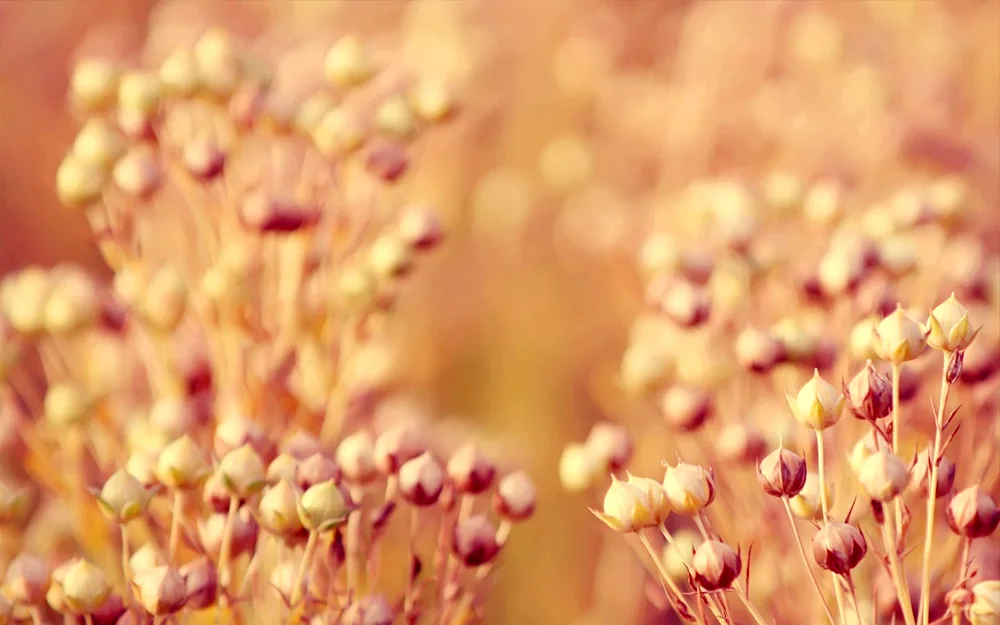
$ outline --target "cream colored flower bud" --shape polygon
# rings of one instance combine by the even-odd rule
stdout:
[[[457,492],[465,494],[478,494],[486,491],[492,486],[496,472],[496,467],[474,443],[470,443],[461,447],[449,458],[446,469],[448,474]]]
[[[44,603],[51,581],[51,575],[48,567],[42,559],[30,554],[20,554],[9,564],[4,578],[3,593],[9,599],[17,604],[37,606]]]
[[[907,486],[910,478],[909,471],[905,463],[889,451],[883,449],[874,453],[862,462],[857,475],[858,480],[865,492],[871,499],[884,502],[890,501],[903,492]]]
[[[404,425],[391,428],[379,435],[374,444],[374,460],[379,471],[386,475],[396,474],[402,464],[424,453],[426,447],[421,437],[409,426]]]
[[[337,106],[326,112],[312,131],[311,136],[316,147],[326,158],[338,158],[354,152],[364,143],[365,135],[365,129],[356,113],[342,106]]]
[[[219,464],[219,474],[224,488],[229,492],[230,496],[242,499],[247,499],[261,490],[266,482],[266,476],[264,472],[264,464],[254,448],[249,445],[244,445],[238,449],[235,449],[224,456]]]
[[[51,285],[51,290],[45,303],[44,312],[44,324],[47,331],[53,334],[72,334],[93,324],[98,315],[99,299],[95,283],[85,272],[77,270],[69,270],[55,277]]]
[[[186,170],[195,178],[203,182],[212,180],[222,173],[225,167],[226,159],[226,154],[219,146],[216,140],[209,136],[198,136],[185,143],[182,149],[181,157]]]
[[[288,453],[281,453],[271,461],[268,466],[266,475],[268,483],[275,484],[282,480],[286,480],[289,484],[294,484],[297,480],[298,467],[299,461],[295,457]]]
[[[413,255],[411,249],[400,236],[385,234],[376,239],[372,244],[368,254],[370,268],[375,276],[384,280],[401,277],[409,273],[413,266]]]
[[[972,602],[966,609],[966,616],[972,625],[1000,625],[1000,581],[996,580],[980,581],[972,587]]]
[[[666,288],[660,301],[660,310],[681,327],[690,328],[700,326],[708,320],[711,310],[711,301],[706,291],[685,280],[675,280]]]
[[[61,585],[63,590],[65,603],[75,612],[82,614],[90,614],[98,609],[111,593],[111,587],[103,572],[97,567],[85,560],[80,559],[66,571]]]
[[[374,122],[378,129],[382,132],[393,137],[404,140],[410,138],[416,131],[416,122],[409,104],[402,96],[393,96],[379,104],[375,112]]]
[[[948,299],[933,309],[928,317],[927,326],[929,333],[927,337],[927,344],[934,349],[947,352],[953,352],[964,350],[971,344],[979,331],[971,327],[967,309],[958,301],[953,292]]]
[[[676,466],[667,466],[663,483],[664,492],[673,512],[687,516],[694,516],[711,504],[715,497],[715,484],[713,475],[701,466],[678,462]]]
[[[153,274],[146,286],[141,305],[143,316],[154,328],[166,332],[173,331],[181,321],[187,309],[188,293],[187,285],[184,277],[175,265],[165,265]]]
[[[133,71],[124,73],[121,77],[118,88],[118,105],[120,109],[130,110],[150,115],[158,110],[162,94],[162,89],[159,79],[156,74],[148,72]]]
[[[230,545],[230,554],[233,559],[238,558],[245,553],[252,553],[256,548],[259,535],[259,527],[252,515],[248,506],[242,506],[233,518],[230,527],[231,540]],[[218,561],[226,531],[228,513],[215,513],[204,519],[199,519],[197,528],[198,537],[205,552]]]
[[[721,460],[736,464],[754,464],[762,456],[768,445],[767,440],[761,432],[753,426],[746,423],[735,422],[724,425],[718,434],[715,445],[716,450]]]
[[[216,604],[218,596],[219,582],[217,569],[209,558],[202,557],[182,566],[179,570],[185,584],[185,594],[186,598],[184,608],[191,610],[200,610]]]
[[[93,118],[88,120],[77,134],[72,147],[72,154],[86,162],[108,171],[124,153],[126,148],[126,143],[120,132],[107,120],[103,118]]]
[[[78,386],[74,382],[66,381],[52,384],[46,392],[43,411],[47,421],[57,427],[67,427],[82,423],[90,415],[92,404],[90,397]]]
[[[645,528],[657,526],[656,513],[653,509],[645,491],[631,483],[620,481],[612,474],[612,483],[606,493],[603,504],[603,511],[590,509],[595,516],[615,531],[626,533],[635,532]]]
[[[854,475],[858,476],[865,461],[875,453],[878,449],[878,442],[874,437],[872,432],[868,432],[854,444],[851,451],[847,456],[848,463]],[[880,444],[885,447],[885,442]]]
[[[691,571],[690,567],[696,550],[703,542],[702,537],[695,531],[688,529],[681,529],[680,531],[672,532],[673,542],[669,542],[664,546],[661,558],[665,568],[671,579],[678,583],[687,582]]]
[[[101,510],[107,518],[118,523],[127,523],[144,514],[149,501],[149,495],[142,483],[124,470],[119,470],[110,476],[97,496],[97,501]]]
[[[595,476],[603,469],[601,460],[595,457],[593,453],[586,445],[579,443],[570,443],[564,449],[561,455],[559,465],[559,478],[563,488],[571,492],[582,492],[593,486]]]
[[[118,88],[119,70],[109,59],[87,58],[79,61],[74,66],[70,81],[70,94],[74,104],[87,112],[95,112],[103,110],[114,103]]]
[[[415,114],[425,122],[440,122],[450,117],[456,109],[455,95],[449,87],[441,82],[429,79],[422,79],[415,84],[409,95],[410,104]]]
[[[160,482],[170,488],[182,490],[197,488],[211,474],[211,468],[203,452],[187,434],[167,446],[160,454],[157,464],[156,474]]]
[[[150,452],[143,450],[136,450],[131,453],[125,465],[125,470],[134,477],[145,487],[150,487],[158,483],[158,479],[156,476],[156,467],[159,451],[155,452]]]
[[[358,310],[371,306],[375,300],[376,286],[372,273],[366,268],[352,267],[348,266],[343,268],[335,279],[334,292],[336,300],[346,308]]]
[[[895,364],[900,364],[918,357],[926,347],[927,332],[905,312],[901,305],[896,310],[880,322],[873,333],[874,339],[873,346],[879,357]]]
[[[601,472],[616,472],[627,467],[633,455],[634,445],[631,435],[626,427],[622,425],[608,422],[598,422],[592,428],[585,443],[592,457],[598,460]]]
[[[289,481],[282,479],[265,491],[259,503],[259,521],[266,530],[278,536],[287,536],[295,534],[304,527],[298,515],[298,508],[300,493],[296,487]]]
[[[807,220],[815,224],[826,225],[833,223],[841,214],[843,210],[843,186],[834,179],[824,179],[816,182],[809,187],[802,202],[802,210]]]
[[[778,337],[772,332],[757,328],[747,327],[738,335],[735,345],[735,349],[737,360],[744,368],[757,373],[766,373],[785,360],[786,356],[784,345]]]
[[[639,253],[639,264],[644,274],[648,277],[659,275],[668,275],[673,273],[679,268],[681,257],[681,251],[675,239],[666,233],[655,232],[649,235],[643,243]]]
[[[819,375],[818,370],[814,370],[814,375],[799,391],[794,398],[786,394],[786,398],[794,416],[800,423],[814,430],[823,430],[835,424],[839,421],[844,404],[844,397],[838,392],[836,388],[827,382]]]
[[[310,531],[326,531],[334,528],[342,524],[346,521],[350,508],[337,484],[333,480],[320,484],[314,485],[301,496],[298,506],[298,515],[304,527]]]
[[[157,548],[149,542],[140,546],[132,555],[129,560],[129,566],[132,572],[135,573],[167,564]]]
[[[183,578],[177,570],[169,566],[160,566],[141,571],[135,574],[132,581],[139,604],[151,615],[158,616],[175,613],[185,606],[187,595],[186,585]]]
[[[917,455],[911,472],[909,490],[923,498],[930,497],[930,478],[931,470],[929,449],[925,449]],[[940,498],[950,494],[953,488],[956,474],[956,464],[945,457],[941,457],[938,466],[935,493],[935,498]]]
[[[156,151],[149,145],[141,144],[132,148],[118,160],[113,169],[112,177],[116,185],[127,194],[143,199],[148,198],[159,188],[162,180],[162,167]]]
[[[440,465],[428,451],[404,463],[399,470],[399,487],[401,496],[413,505],[422,507],[432,505],[437,502],[444,486],[445,475]]]
[[[642,342],[633,342],[628,347],[623,355],[619,373],[622,385],[626,391],[632,394],[644,394],[662,385],[670,376],[674,368],[675,363],[669,351],[653,345]]]
[[[374,457],[374,442],[370,434],[365,431],[359,431],[348,436],[341,441],[336,450],[336,460],[345,478],[350,482],[361,485],[369,483],[378,475]]]
[[[698,429],[710,418],[714,411],[714,404],[711,394],[703,389],[680,384],[669,387],[662,395],[660,401],[660,410],[667,425],[672,428],[687,431],[694,431]]]
[[[537,488],[534,483],[524,471],[516,471],[505,476],[499,480],[492,501],[494,509],[501,518],[511,521],[523,521],[529,518],[534,512],[537,500]]]
[[[702,589],[709,592],[728,588],[737,578],[742,569],[741,559],[735,550],[719,541],[709,540],[699,546],[692,559],[692,567],[694,571],[695,580]]]
[[[200,86],[200,78],[195,58],[192,51],[184,48],[173,51],[162,63],[158,72],[158,78],[165,93],[172,96],[187,97],[195,93]]]
[[[398,218],[397,234],[410,248],[421,251],[427,251],[437,246],[442,240],[444,236],[443,227],[438,213],[431,207],[420,204],[416,204],[405,207]]]
[[[324,74],[328,82],[335,87],[348,88],[357,86],[365,82],[372,77],[375,71],[375,67],[360,39],[354,35],[346,35],[334,44],[327,53],[324,62]]]
[[[56,191],[60,202],[69,207],[80,207],[88,205],[98,200],[102,195],[104,186],[108,179],[107,175],[98,163],[89,160],[75,154],[68,154],[58,167],[56,175]]]
[[[663,485],[659,482],[650,478],[638,477],[626,472],[628,483],[638,488],[644,493],[656,525],[661,525],[669,515],[671,511],[671,506],[664,491]]]
[[[340,470],[336,463],[324,454],[317,453],[305,459],[299,463],[298,467],[296,483],[300,489],[305,490],[316,484],[332,480],[338,482],[340,481]]]
[[[196,63],[201,84],[208,92],[217,97],[228,97],[236,90],[242,77],[244,68],[235,43],[227,32],[218,28],[214,28],[205,32],[195,44],[192,51]]]
[[[809,472],[802,490],[794,497],[789,502],[793,512],[799,517],[807,519],[820,519],[823,515],[823,507],[821,497],[819,476],[815,473]],[[833,484],[827,482],[825,486],[827,505],[833,507],[835,491]]]

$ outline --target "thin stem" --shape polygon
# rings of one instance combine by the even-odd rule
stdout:
[[[351,512],[348,518],[346,535],[348,590],[358,596],[363,593],[361,587],[362,583],[361,540],[361,509]]]
[[[235,497],[231,497],[227,515],[223,531],[222,543],[220,548],[219,565],[219,581],[222,588],[228,589],[230,585],[232,574],[230,561],[231,557],[233,527],[238,508],[238,499]]]
[[[766,619],[758,612],[749,599],[742,587],[738,583],[733,585],[733,588],[741,601],[754,620],[759,625],[768,625]]]
[[[817,443],[819,488],[824,527],[827,527],[829,523],[829,507],[825,477],[825,454],[823,434],[823,430],[815,430],[815,434]],[[844,625],[846,612],[844,606],[844,599],[843,594],[835,574],[831,573],[834,586],[835,596],[838,607],[838,612],[840,616],[840,622]]]
[[[925,625],[929,625],[930,591],[930,563],[934,537],[934,524],[937,493],[937,483],[945,414],[950,387],[947,377],[951,354],[944,351],[939,401],[935,418],[935,437],[932,456],[928,458],[930,465],[930,473],[928,487],[929,491],[928,496],[922,567],[920,607],[920,622]]]
[[[180,536],[180,526],[183,503],[183,491],[176,489],[173,494],[172,517],[169,538],[169,546],[168,557],[171,564],[177,564],[177,553],[179,548]]]
[[[88,613],[84,615],[84,619],[85,625],[94,625],[93,616],[89,613]]]
[[[30,615],[33,625],[42,625],[43,621],[42,622],[41,611],[37,606],[32,606],[30,609]]]
[[[291,606],[297,606],[303,599],[303,588],[305,581],[305,577],[311,563],[317,542],[319,533],[315,530],[311,531],[296,575],[291,598]]]
[[[897,592],[897,598],[903,614],[906,625],[915,625],[915,620],[905,578],[903,574],[896,547],[894,524],[892,515],[885,515],[885,522],[882,528],[885,547],[889,561],[891,575]]]
[[[669,574],[664,565],[661,559],[656,553],[645,534],[641,530],[637,534],[643,546],[653,561],[659,573],[662,582],[666,584],[677,599],[686,609],[689,615],[695,618],[697,623],[703,623],[695,614],[674,581]]]
[[[858,625],[862,625],[863,623],[858,602],[856,588],[848,572],[848,575],[845,579],[849,589]]]
[[[408,552],[406,585],[404,594],[403,609],[403,613],[404,619],[408,617],[412,608],[413,592],[415,584],[415,580],[413,574],[413,564],[416,553],[416,542],[419,529],[419,508],[413,507],[411,511],[411,516],[409,529]]]
[[[132,594],[130,584],[130,546],[127,532],[125,524],[120,524],[121,553],[121,562],[124,584],[124,591],[123,595],[126,606],[131,605],[132,601]]]
[[[900,386],[902,365],[897,363],[892,363],[892,370],[892,451],[894,455],[899,456],[900,420]],[[894,511],[896,523],[896,528],[902,529],[902,503],[901,498],[897,498],[894,503]],[[897,537],[894,533],[893,538],[894,542]]]
[[[821,604],[828,619],[831,624],[835,625],[837,621],[829,609],[818,580],[815,573],[811,567],[789,503],[788,497],[781,498],[797,546],[805,568],[821,601]]]

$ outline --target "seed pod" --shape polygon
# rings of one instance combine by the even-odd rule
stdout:
[[[496,529],[485,516],[477,515],[460,522],[454,527],[452,538],[452,552],[466,567],[477,567],[488,563],[493,560],[499,551],[500,546],[496,538]]]
[[[203,453],[189,436],[185,435],[167,446],[160,454],[157,464],[156,473],[158,480],[166,487],[181,490],[187,490],[199,487],[202,483],[211,473],[211,468]]]
[[[792,498],[789,502],[793,512],[799,517],[807,519],[822,519],[823,509],[820,490],[819,476],[815,473],[808,471],[805,483],[799,494]],[[833,484],[827,481],[825,488],[828,507],[833,505],[835,492]]]
[[[271,461],[268,466],[266,475],[267,481],[271,484],[275,484],[283,479],[291,484],[296,483],[298,478],[298,470],[299,460],[287,453],[281,453]]]
[[[177,570],[169,566],[161,566],[142,571],[133,577],[132,581],[140,605],[151,615],[158,616],[175,613],[185,606],[187,595],[185,580]]]
[[[844,397],[830,384],[820,376],[818,370],[814,370],[814,375],[799,391],[796,397],[786,396],[789,405],[797,421],[815,430],[823,430],[833,425],[839,421],[844,403]]]
[[[375,441],[373,451],[375,464],[380,472],[386,475],[391,475],[397,472],[404,463],[424,453],[426,447],[420,437],[411,427],[404,425],[391,428],[379,435]]]
[[[220,148],[214,140],[209,137],[198,137],[184,144],[181,157],[187,171],[195,178],[203,182],[209,181],[220,175],[224,169],[226,160],[226,154]]]
[[[492,486],[496,472],[495,466],[478,448],[475,444],[470,443],[464,446],[454,453],[447,463],[447,472],[458,493],[477,495],[487,490]]]
[[[633,483],[620,481],[612,474],[612,483],[606,493],[603,503],[603,511],[591,510],[594,515],[614,531],[625,533],[630,533],[658,525],[657,517],[662,515],[662,506],[656,510],[650,500],[648,491]]]
[[[184,607],[191,610],[200,610],[215,604],[217,600],[219,587],[218,572],[215,566],[209,558],[202,557],[182,566],[178,571],[184,580],[186,600]]]
[[[298,514],[303,526],[310,531],[326,531],[336,528],[345,522],[350,511],[349,503],[345,499],[338,485],[332,481],[328,481],[313,486],[303,494],[298,503]]]
[[[581,492],[589,488],[593,483],[595,477],[602,469],[598,460],[586,445],[579,443],[571,443],[565,447],[561,455],[559,465],[559,479],[564,489],[571,492]]]
[[[876,421],[889,415],[892,409],[892,385],[888,378],[878,372],[871,360],[868,360],[864,369],[857,374],[843,390],[851,413],[858,419],[870,421]]]
[[[690,568],[696,549],[703,543],[703,538],[695,531],[688,529],[683,529],[673,533],[673,542],[669,542],[664,546],[662,558],[666,571],[674,581],[679,583],[688,581],[690,576]]]
[[[248,445],[259,455],[263,458],[273,455],[273,445],[266,434],[256,423],[245,417],[238,405],[228,403],[224,409],[224,414],[215,428],[213,440],[213,450],[216,456],[223,457],[235,450]]]
[[[298,514],[300,491],[287,480],[282,479],[265,491],[259,503],[258,508],[259,521],[266,530],[278,536],[288,536],[296,533],[304,528]]]
[[[170,265],[165,265],[155,272],[150,278],[147,284],[139,306],[144,319],[155,329],[164,332],[171,332],[175,330],[182,320],[187,310],[188,302],[188,288],[184,277],[176,266]]]
[[[876,352],[882,359],[898,364],[914,359],[921,354],[927,345],[926,341],[928,333],[923,330],[920,325],[907,314],[900,304],[894,312],[880,322],[874,331],[874,347]]]
[[[375,276],[383,280],[389,280],[402,277],[409,273],[413,267],[413,258],[411,249],[401,237],[391,234],[384,234],[376,239],[372,244],[368,255],[370,269]]]
[[[662,524],[670,514],[671,510],[670,503],[667,498],[663,488],[662,484],[653,479],[642,477],[637,477],[627,472],[626,471],[628,483],[638,488],[645,494],[645,498],[653,515],[653,521],[657,526]]]
[[[959,535],[969,538],[980,538],[990,535],[1000,523],[1000,512],[992,498],[977,485],[975,485],[956,493],[949,503],[946,509],[946,519],[952,531]]]
[[[776,497],[796,497],[804,487],[807,477],[807,464],[803,458],[782,447],[776,450],[764,458],[758,466],[757,471],[758,482],[767,494]]]
[[[300,490],[304,491],[317,484],[329,481],[340,482],[340,472],[335,462],[326,457],[324,454],[317,453],[304,460],[298,464],[296,483]]]
[[[13,560],[8,567],[4,579],[4,595],[15,603],[36,606],[44,604],[51,581],[49,567],[38,557],[30,554],[22,553]]]
[[[417,130],[413,113],[407,100],[400,95],[390,97],[379,104],[375,110],[374,119],[375,126],[383,133],[391,137],[402,140],[410,139]]]
[[[347,607],[341,618],[344,625],[391,625],[395,620],[395,612],[384,595],[370,595],[353,602]]]
[[[105,171],[109,170],[118,159],[125,151],[126,147],[124,139],[119,131],[108,121],[102,118],[92,118],[87,121],[78,133],[73,143],[72,154],[85,162],[96,166]]]
[[[997,625],[1000,621],[1000,581],[996,580],[980,581],[972,587],[972,599],[966,610],[966,616],[972,625]]]
[[[336,450],[336,460],[345,479],[354,484],[361,485],[371,482],[377,475],[374,457],[374,443],[370,434],[365,431],[359,431],[348,436],[341,441]]]
[[[858,564],[863,558],[867,552],[867,544],[863,534],[859,529],[851,525],[834,521],[830,521],[813,537],[813,553],[816,561],[822,568],[846,577]]]
[[[931,469],[929,456],[930,450],[926,449],[917,455],[910,476],[909,490],[924,499],[930,496],[930,477]],[[935,496],[939,498],[946,496],[952,491],[956,474],[956,464],[943,456],[939,462],[938,466]]]
[[[399,487],[401,496],[415,506],[424,507],[436,503],[444,486],[444,473],[440,465],[428,451],[423,454],[404,463],[399,471]]]
[[[112,176],[115,183],[121,190],[130,195],[142,199],[148,199],[159,187],[162,180],[162,166],[155,150],[150,145],[140,144],[132,148],[118,160],[113,169]]]
[[[414,113],[425,122],[433,122],[438,123],[444,121],[453,115],[456,108],[454,94],[447,86],[439,82],[428,79],[422,79],[412,88],[409,99]]]
[[[336,42],[328,51],[324,60],[324,74],[328,82],[335,87],[346,88],[351,88],[361,85],[372,77],[375,72],[375,66],[360,39],[354,35],[346,35]]]
[[[706,391],[695,387],[680,385],[674,385],[664,392],[660,401],[660,410],[668,426],[685,431],[694,431],[700,428],[712,414],[714,410],[714,403],[710,394]]]
[[[363,145],[365,138],[365,130],[356,114],[343,106],[339,106],[331,109],[324,114],[312,132],[312,139],[318,151],[324,156],[331,159],[345,157],[358,149]]]
[[[867,495],[873,500],[887,502],[892,500],[904,491],[909,482],[910,478],[908,469],[903,461],[885,449],[880,449],[863,461],[856,477]]]
[[[534,483],[524,471],[516,471],[505,476],[499,480],[492,500],[494,509],[501,518],[511,521],[523,521],[527,519],[534,513],[537,499],[537,489]]]
[[[43,410],[46,420],[57,427],[70,427],[81,423],[90,415],[92,404],[90,399],[83,390],[73,383],[67,381],[50,385],[45,396]]]
[[[714,501],[715,495],[715,484],[713,475],[700,466],[679,462],[674,466],[667,466],[663,484],[664,491],[671,508],[675,513],[688,516],[694,516]]]
[[[230,452],[223,457],[217,469],[222,483],[229,495],[242,501],[248,499],[262,489],[266,483],[264,466],[257,452],[249,445],[245,445]]]
[[[599,422],[594,425],[589,433],[585,443],[588,453],[597,461],[604,471],[611,472],[617,472],[627,467],[632,457],[634,446],[631,435],[623,425],[606,422]]]
[[[80,559],[67,569],[61,584],[65,603],[75,612],[82,614],[91,614],[96,611],[111,593],[111,588],[107,579],[100,569],[87,561]]]
[[[705,591],[712,591],[729,588],[732,582],[736,580],[742,569],[742,563],[739,555],[733,549],[721,542],[712,540],[708,540],[700,545],[693,556],[692,565],[696,583]]]
[[[235,43],[227,32],[216,27],[205,32],[195,44],[192,51],[196,64],[200,81],[206,91],[219,98],[230,97],[240,84],[245,68]]]
[[[148,543],[140,546],[132,555],[129,560],[129,567],[132,572],[135,573],[167,564],[160,554],[156,547]]]
[[[200,86],[200,78],[198,74],[197,65],[192,51],[187,49],[176,49],[161,64],[158,73],[158,77],[162,88],[165,94],[178,97],[188,97],[194,94]]]
[[[124,470],[119,470],[108,479],[97,496],[98,504],[105,516],[114,522],[124,524],[144,514],[149,501],[149,495],[142,483]]]

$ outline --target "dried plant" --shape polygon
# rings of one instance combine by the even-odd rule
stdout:
[[[388,322],[408,275],[443,238],[441,219],[426,201],[402,196],[394,184],[407,172],[421,136],[456,112],[449,86],[403,72],[392,53],[347,34],[324,56],[324,85],[278,89],[265,60],[223,30],[211,29],[190,46],[177,48],[153,67],[87,56],[73,68],[69,100],[83,125],[55,178],[60,200],[85,214],[114,277],[111,284],[74,266],[30,267],[6,277],[0,287],[0,390],[4,459],[0,498],[4,548],[2,621],[107,623],[298,622],[372,625],[405,622],[465,623],[479,621],[492,570],[514,524],[529,519],[535,508],[535,486],[523,471],[505,473],[472,442],[456,447],[409,407],[390,423],[372,417],[399,388]],[[31,377],[39,364],[46,384]]]

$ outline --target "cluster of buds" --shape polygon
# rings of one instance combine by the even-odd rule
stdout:
[[[591,509],[592,513],[616,532],[630,533],[661,526],[671,512],[681,515],[692,516],[700,514],[715,499],[715,486],[714,473],[700,466],[679,462],[674,466],[667,466],[662,483],[652,479],[627,474],[627,481],[620,480],[612,474],[612,483],[606,492],[602,511]]]

